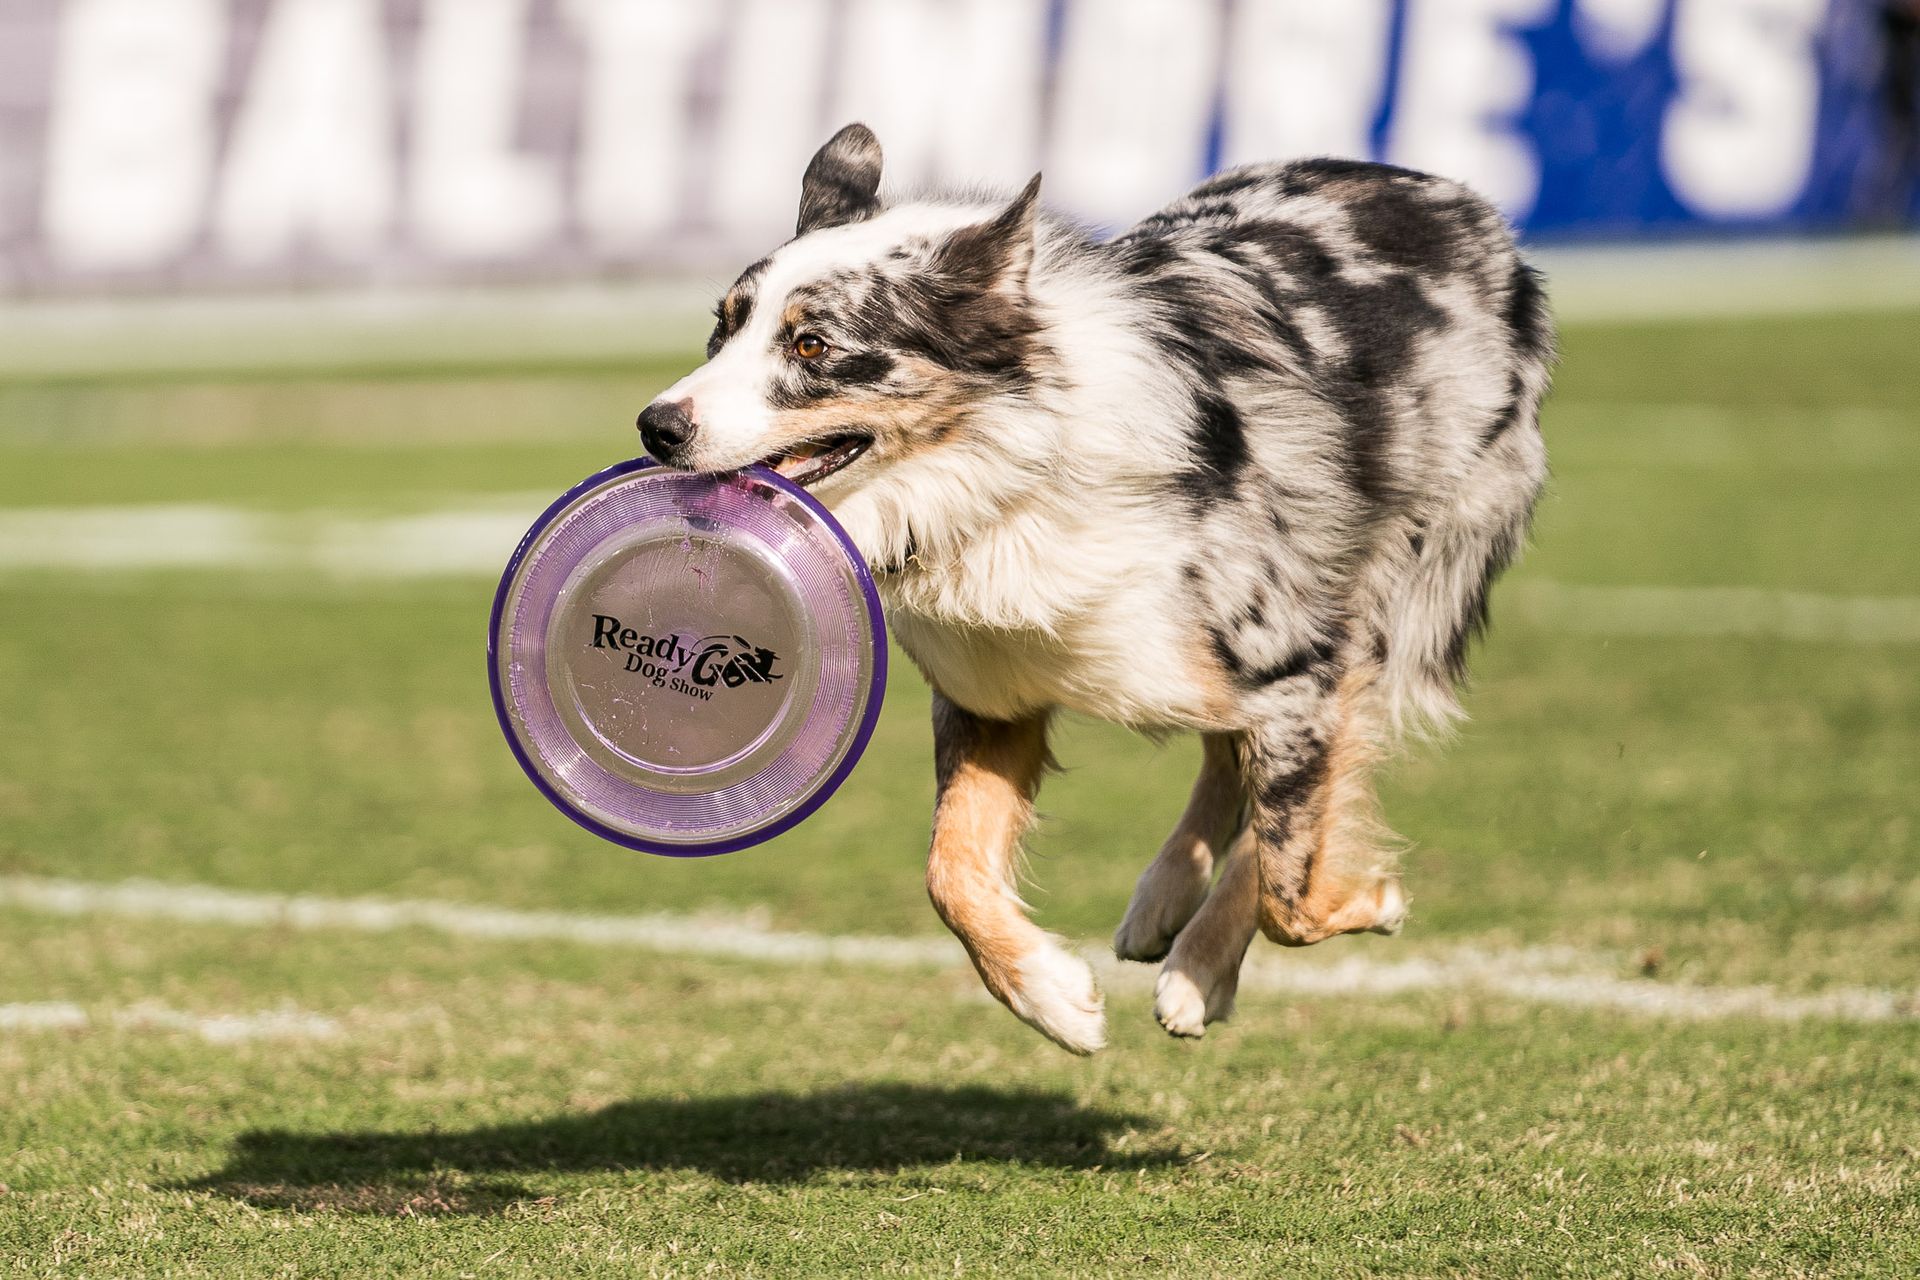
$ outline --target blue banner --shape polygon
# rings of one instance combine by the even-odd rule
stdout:
[[[841,123],[864,119],[882,138],[889,186],[1018,186],[1041,170],[1046,202],[1102,228],[1127,226],[1227,164],[1325,154],[1376,158],[1458,178],[1490,197],[1534,240],[1820,232],[1915,223],[1920,0],[604,0],[0,0],[0,296],[563,280],[639,274],[706,275],[761,253],[791,232],[799,175],[813,149]]]

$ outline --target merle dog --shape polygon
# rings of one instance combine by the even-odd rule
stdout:
[[[1101,241],[1038,208],[1038,178],[1014,199],[880,197],[881,148],[866,127],[850,124],[819,150],[803,177],[796,237],[744,271],[720,301],[706,363],[661,395],[639,417],[647,449],[672,467],[719,471],[761,462],[812,488],[842,522],[876,572],[895,636],[933,686],[938,788],[927,886],[996,997],[1063,1047],[1087,1053],[1105,1038],[1101,1001],[1088,966],[1029,920],[1015,891],[1016,855],[1046,765],[1049,717],[1065,708],[1154,732],[1197,730],[1204,760],[1185,813],[1139,883],[1114,944],[1122,958],[1162,959],[1154,1012],[1171,1033],[1194,1036],[1230,1012],[1240,964],[1256,930],[1292,946],[1401,924],[1405,901],[1373,811],[1370,762],[1407,729],[1447,723],[1491,581],[1520,547],[1547,468],[1537,417],[1552,362],[1553,332],[1540,284],[1495,210],[1456,183],[1385,165],[1326,159],[1244,167],[1220,174],[1116,238]]]

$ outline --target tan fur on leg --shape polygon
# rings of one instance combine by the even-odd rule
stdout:
[[[1206,901],[1217,854],[1225,849],[1241,819],[1246,797],[1233,741],[1228,735],[1210,734],[1203,738],[1203,764],[1182,817],[1154,860],[1141,875],[1113,943],[1115,954],[1121,959],[1149,961],[1165,958],[1175,938]]]
[[[1228,1018],[1232,1013],[1240,967],[1256,932],[1259,894],[1257,837],[1250,826],[1234,841],[1220,875],[1199,911],[1179,934],[1156,982],[1154,1012],[1160,1023],[1173,1035],[1192,1037],[1203,1035],[1205,1025]]]
[[[1025,1021],[1071,1051],[1087,1054],[1104,1044],[1104,1022],[1099,995],[1087,966],[1027,918],[1013,885],[1018,844],[1032,820],[1032,801],[1049,760],[1046,743],[1047,716],[1043,713],[1014,722],[987,720],[964,711],[936,693],[934,703],[938,797],[927,874],[928,891],[936,910],[965,947],[988,990]]]
[[[1380,706],[1375,684],[1377,668],[1367,664],[1349,669],[1336,690],[1336,722],[1316,781],[1285,816],[1283,841],[1262,840],[1259,928],[1270,939],[1284,945],[1308,945],[1345,932],[1396,933],[1405,917],[1405,898],[1393,866],[1391,836],[1380,819],[1371,774],[1379,753]]]

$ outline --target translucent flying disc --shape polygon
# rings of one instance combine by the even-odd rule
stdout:
[[[488,647],[493,702],[509,746],[537,789],[588,831],[630,848],[681,857],[724,853],[767,840],[809,816],[845,779],[867,743],[881,705],[886,663],[884,623],[873,581],[848,536],[804,489],[763,467],[725,475],[695,475],[639,459],[597,473],[558,498],[533,525],[506,567],[493,604]]]

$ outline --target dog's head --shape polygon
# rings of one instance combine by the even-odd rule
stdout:
[[[1028,287],[1036,243],[1037,176],[1012,203],[968,204],[907,203],[883,208],[878,195],[882,161],[879,143],[866,127],[853,123],[840,131],[815,154],[803,177],[796,237],[743,272],[720,300],[705,364],[662,393],[638,418],[647,452],[668,465],[697,471],[723,471],[764,462],[833,503],[886,482],[909,465],[956,445],[988,407],[1027,396],[1036,377],[1039,326]]]

